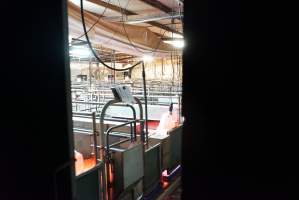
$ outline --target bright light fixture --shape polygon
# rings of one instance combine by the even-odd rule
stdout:
[[[70,54],[71,56],[80,57],[80,58],[89,57],[91,54],[90,50],[87,48],[77,47],[73,47],[72,49],[71,47]]]
[[[178,38],[183,39],[183,36],[175,33],[172,33],[171,37],[174,38]]]
[[[155,59],[150,55],[144,55],[142,58],[143,61],[146,62],[151,62]]]
[[[172,45],[177,48],[183,48],[185,45],[184,40],[165,40],[164,42]]]
[[[68,40],[69,47],[72,46],[72,37],[73,36],[69,35]]]

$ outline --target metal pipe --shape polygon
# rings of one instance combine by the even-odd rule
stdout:
[[[94,133],[92,131],[85,129],[81,129],[73,128],[73,132],[75,133],[79,133],[84,134],[91,135]]]
[[[144,128],[143,113],[143,109],[142,104],[140,100],[138,98],[134,97],[134,99],[137,104],[139,108],[140,116],[139,121],[140,119],[141,134],[142,143],[143,142],[145,142],[145,137]]]
[[[104,106],[101,113],[100,118],[100,135],[101,141],[100,139],[101,147],[101,157],[104,161],[104,156],[103,147],[105,146],[104,143],[104,120],[105,114],[109,106],[114,105],[112,104],[120,103],[120,101],[118,100],[113,99],[113,100],[108,101]],[[104,179],[106,180],[102,182],[108,183],[110,177],[109,173],[109,132],[113,129],[111,128],[121,127],[119,126],[115,126],[108,129],[107,134],[108,141],[106,138],[107,149],[106,149],[108,160],[106,159],[105,158],[106,164],[106,169],[107,179]],[[138,104],[140,112],[140,117],[139,121],[142,122],[143,120],[143,109],[140,100],[135,97],[134,98],[135,102]],[[122,126],[132,123],[136,123],[137,119],[136,121],[136,114],[135,109],[132,109],[135,114],[134,118],[135,118],[133,121],[122,124]],[[141,123],[142,131],[143,133],[143,123]],[[108,190],[108,200],[109,198],[109,188],[107,188]],[[130,108],[134,108],[133,106]],[[145,74],[144,77],[145,79]],[[146,107],[147,109],[147,104]],[[147,110],[146,113],[147,115]]]
[[[126,122],[122,124],[118,125],[108,128],[108,130],[106,132],[106,150],[108,158],[109,160],[109,133],[113,130],[117,128],[123,127],[123,126],[134,123],[135,121],[136,123],[136,120],[132,120],[127,122]],[[132,141],[132,138],[131,139]]]
[[[136,113],[135,109],[132,105],[128,104],[125,105],[129,107],[132,109],[133,115],[133,120],[135,120],[134,125],[134,139],[136,142],[137,137],[136,128]],[[133,131],[132,127],[131,128]]]
[[[115,69],[116,62],[115,51],[114,49],[113,51],[113,68]],[[116,74],[116,72],[114,69],[113,73],[114,72],[113,76],[113,80],[114,82],[112,83],[116,84],[115,83],[116,76],[115,78]]]
[[[110,105],[120,102],[121,101],[117,100],[113,99],[113,100],[108,101],[104,106],[101,113],[100,118],[100,141],[101,145],[99,145],[103,147],[105,146],[104,141],[104,119],[106,111]],[[102,149],[101,152],[101,158],[104,159],[104,153]]]
[[[103,182],[106,185],[107,182],[107,186],[103,188],[106,188],[108,192],[108,199],[110,199],[110,195],[108,182],[110,177],[109,176],[109,164],[104,157],[104,153],[103,149],[104,145],[104,119],[106,111],[110,105],[114,104],[115,103],[119,102],[119,100],[114,100],[116,99],[112,100],[111,100],[106,103],[103,108],[100,117],[100,142],[101,146],[100,153],[101,159],[105,161],[106,165],[106,170],[107,178],[104,179]]]
[[[133,19],[129,20],[124,21],[124,23],[129,24],[145,23],[148,22],[157,21],[165,19],[171,19],[180,18],[184,16],[180,13],[181,14],[168,15],[160,16],[162,15],[157,16],[156,14],[156,16],[152,16],[145,18],[136,19],[136,16],[134,21],[133,17],[128,17]],[[123,20],[119,17],[104,17],[103,19],[111,21],[121,21]]]
[[[98,162],[98,158],[97,143],[97,137],[98,133],[96,129],[96,113],[94,112],[92,113],[92,117],[93,125],[92,123],[93,133],[94,145],[95,155],[96,165]]]
[[[131,142],[133,142],[133,128],[131,123],[130,125],[130,130]]]
[[[109,170],[110,162],[110,150],[109,145],[110,147],[109,142],[109,133],[113,130],[120,127],[125,126],[125,125],[135,123],[133,122],[137,120],[133,120],[128,122],[127,122],[120,125],[117,125],[109,128],[106,133],[106,155],[105,157],[107,169],[106,168],[107,172],[107,181],[109,184],[110,176],[110,168]],[[109,187],[108,189],[108,200],[110,195],[109,192]],[[131,140],[133,139],[131,138],[130,138]]]
[[[145,109],[145,119],[146,131],[145,133],[146,143],[148,143],[148,117],[147,102],[146,84],[145,69],[144,62],[142,62],[142,69],[143,85],[144,93]]]
[[[114,143],[109,146],[112,147],[120,144],[124,142],[126,142],[130,140],[130,138],[126,139],[125,139],[115,143]]]

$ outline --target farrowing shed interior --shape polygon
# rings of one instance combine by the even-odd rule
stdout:
[[[180,184],[182,126],[184,119],[181,113],[182,81],[182,53],[184,46],[183,29],[183,2],[176,0],[68,0],[68,9],[69,50],[70,62],[74,144],[76,162],[75,163],[75,195],[78,200],[88,199],[93,200],[160,199],[173,190],[179,190]]]

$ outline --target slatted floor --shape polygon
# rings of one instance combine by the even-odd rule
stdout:
[[[162,199],[165,200],[181,200],[181,196],[182,190],[181,186],[180,186],[177,188],[171,193]]]
[[[181,200],[182,187],[181,186],[181,178],[179,175],[173,182],[172,181],[165,191],[156,199],[159,200]]]

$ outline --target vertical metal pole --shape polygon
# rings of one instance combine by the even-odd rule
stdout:
[[[144,62],[142,62],[142,69],[143,85],[144,92],[145,108],[145,118],[146,132],[145,137],[146,135],[145,140],[146,138],[146,144],[148,141],[148,117],[147,102],[147,95],[146,84],[145,69]]]
[[[96,165],[98,162],[98,156],[97,141],[97,136],[96,121],[96,114],[94,111],[92,114],[92,120],[93,124],[92,125],[93,131],[94,143],[94,147],[95,155]]]
[[[90,92],[91,90],[91,85],[92,81],[91,78],[92,74],[91,65],[91,56],[89,59],[89,78]]]
[[[115,70],[116,61],[115,54],[115,50],[113,50],[113,67]],[[113,75],[114,85],[115,83],[116,76],[116,72],[114,69],[113,73],[114,71]]]
[[[133,132],[133,126],[131,122],[130,126],[130,130],[131,142],[133,142],[133,137],[134,139]]]
[[[89,94],[88,94],[90,97],[90,101],[92,101],[92,96],[91,89],[92,77],[91,79],[92,74],[91,65],[91,57],[89,57],[89,86],[90,90],[89,88]],[[92,110],[91,105],[87,105],[88,108],[91,112]]]
[[[181,97],[179,93],[178,99],[179,113],[179,125],[181,122]]]

